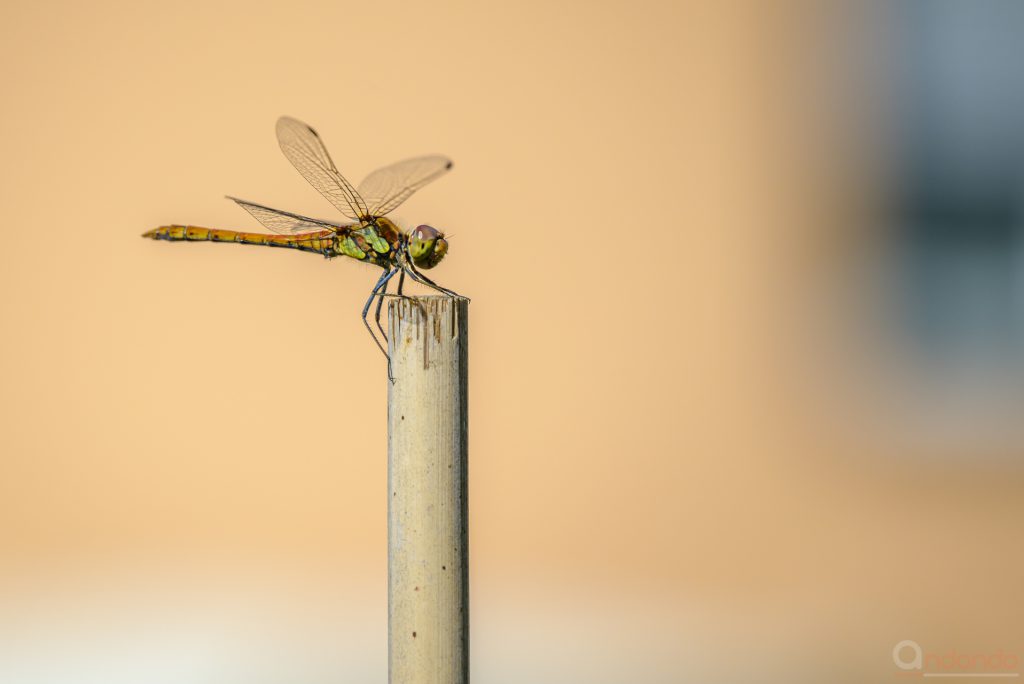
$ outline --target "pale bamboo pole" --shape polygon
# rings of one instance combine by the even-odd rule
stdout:
[[[441,296],[389,300],[389,350],[394,381],[388,385],[388,492],[389,684],[469,684],[469,661],[467,455],[467,402],[468,300]]]

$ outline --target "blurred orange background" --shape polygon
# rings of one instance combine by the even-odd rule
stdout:
[[[470,466],[473,678],[482,682],[883,681],[896,678],[891,649],[906,638],[932,651],[1024,653],[1021,534],[1024,517],[1020,367],[1008,361],[997,389],[982,378],[966,388],[886,319],[887,280],[873,276],[886,251],[886,202],[893,175],[889,75],[899,67],[900,24],[885,5],[815,2],[328,3],[299,1],[273,6],[244,3],[6,3],[0,11],[3,85],[0,174],[6,230],[0,258],[0,680],[15,682],[279,682],[386,681],[386,368],[357,316],[377,272],[359,263],[270,249],[142,241],[141,232],[168,222],[258,231],[224,193],[317,217],[333,211],[280,156],[272,130],[278,115],[290,114],[315,126],[350,180],[403,157],[438,151],[455,159],[454,171],[394,212],[401,226],[429,223],[454,235],[437,280],[471,297]]]

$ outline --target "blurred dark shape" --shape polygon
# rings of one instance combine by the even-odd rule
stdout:
[[[914,0],[891,7],[896,22],[892,84],[895,95],[892,126],[896,146],[890,151],[895,181],[890,208],[896,242],[897,312],[915,346],[934,360],[959,366],[1007,366],[1024,360],[1024,180],[1024,3],[1013,0],[980,2]]]

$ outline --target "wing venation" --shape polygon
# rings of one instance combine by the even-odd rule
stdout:
[[[346,228],[346,226],[275,209],[229,196],[228,198],[235,202],[249,213],[264,226],[273,232],[281,234],[294,234],[306,232],[329,230],[336,231]]]
[[[316,131],[305,123],[289,117],[282,117],[277,121],[276,131],[281,150],[292,164],[306,179],[312,185],[340,211],[350,218],[357,219],[368,215],[367,204],[356,190],[339,172]]]
[[[365,178],[359,187],[358,193],[365,201],[372,216],[383,216],[394,210],[416,191],[447,172],[452,166],[451,160],[441,155],[429,155],[404,160],[378,169]]]

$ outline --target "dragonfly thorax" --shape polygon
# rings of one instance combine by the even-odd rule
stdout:
[[[395,255],[401,249],[404,240],[401,232],[393,222],[380,217],[362,219],[359,223],[337,233],[327,257],[344,255],[358,260],[373,263],[386,268],[392,262]]]
[[[369,227],[392,247],[397,247],[399,243],[402,232],[395,223],[385,217],[375,217],[372,219],[364,219],[363,223],[364,227]]]

